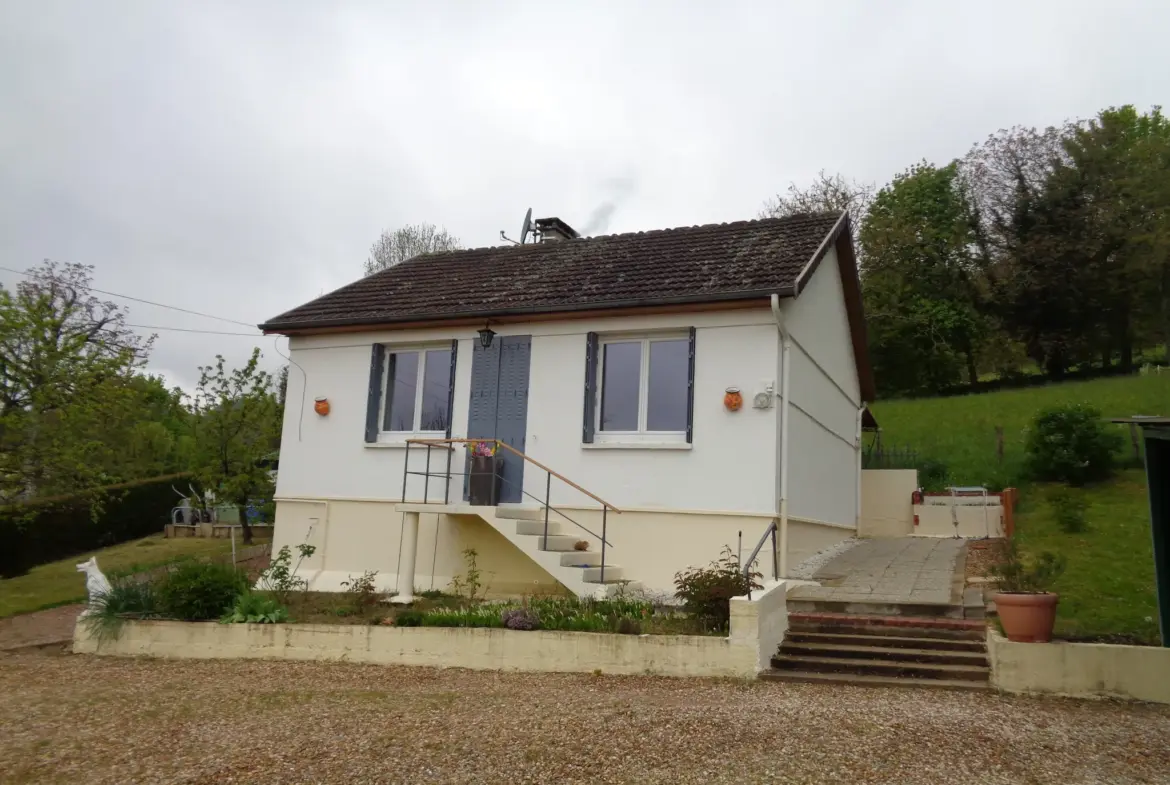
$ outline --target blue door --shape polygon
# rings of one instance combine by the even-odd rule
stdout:
[[[530,356],[530,336],[497,336],[488,350],[476,343],[473,355],[468,438],[496,438],[523,453],[525,449],[526,426]],[[522,502],[524,460],[510,451],[499,450],[503,469],[499,499],[503,502]]]

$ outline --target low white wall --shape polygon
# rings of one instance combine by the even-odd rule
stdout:
[[[912,493],[918,488],[917,471],[912,469],[897,469],[893,470],[862,470],[861,517],[857,533],[859,537],[868,538],[911,536],[914,532]]]
[[[538,672],[601,672],[615,674],[752,678],[767,666],[786,630],[785,583],[754,593],[752,599],[733,598],[730,637],[724,638],[705,636],[636,635],[551,631],[520,631],[484,628],[403,628],[361,625],[256,625],[154,621],[126,622],[118,638],[99,641],[79,622],[75,629],[73,652],[84,654],[160,657],[182,659],[226,659],[314,660]]]
[[[988,651],[992,672],[992,684],[1000,690],[1018,693],[1045,693],[1076,697],[1106,697],[1132,699],[1170,704],[1170,648],[1120,645],[1076,643],[1014,643],[994,631],[988,631]]]
[[[976,506],[961,503],[954,508],[958,521],[957,535],[965,538],[1004,537],[1003,524],[1003,507],[998,505]],[[956,533],[951,506],[938,504],[913,505],[914,514],[919,520],[913,531],[913,535],[925,537],[953,537]]]

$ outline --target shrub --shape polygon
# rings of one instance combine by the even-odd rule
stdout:
[[[480,596],[483,589],[480,570],[477,565],[477,550],[468,548],[463,551],[466,568],[464,575],[454,577],[451,582],[452,594],[463,597],[468,601],[473,602]]]
[[[732,553],[726,545],[720,557],[706,567],[690,568],[675,574],[676,597],[682,601],[684,609],[691,614],[702,624],[710,628],[726,631],[729,627],[730,611],[730,601],[732,597],[745,595],[752,589],[763,588],[758,581],[760,574],[751,570],[745,575],[738,560]]]
[[[539,628],[540,624],[540,620],[536,613],[526,608],[513,608],[504,611],[501,615],[501,621],[504,627],[514,630],[534,630]]]
[[[288,618],[288,611],[274,599],[263,595],[247,591],[238,595],[231,609],[220,619],[221,623],[246,623],[273,624],[285,622]]]
[[[915,467],[918,471],[919,484],[926,492],[936,492],[945,490],[950,481],[950,472],[948,467],[944,462],[934,459],[924,459]]]
[[[312,556],[316,549],[315,546],[303,543],[297,546],[299,557],[297,564],[293,566],[291,552],[288,546],[282,546],[270,562],[269,566],[260,572],[258,584],[262,589],[275,593],[282,604],[287,604],[293,591],[307,591],[308,581],[296,575],[296,570],[304,559]]]
[[[418,627],[422,625],[423,617],[423,612],[412,610],[407,610],[398,614],[394,620],[395,626],[404,627]]]
[[[1051,587],[1064,571],[1066,564],[1065,558],[1046,551],[1039,554],[1035,560],[1029,563],[1024,561],[1020,554],[1015,540],[1009,540],[1003,561],[991,567],[989,573],[997,579],[999,591],[1007,593],[1042,593],[1050,591]]]
[[[158,591],[162,608],[168,616],[185,621],[199,621],[219,619],[233,604],[237,596],[247,590],[247,577],[229,565],[197,562],[190,562],[182,564],[163,579]]]
[[[353,610],[359,614],[363,613],[377,605],[382,596],[376,587],[376,582],[377,571],[365,571],[361,576],[357,577],[350,576],[348,580],[341,582],[341,586],[346,587],[346,592],[352,603]]]
[[[1121,435],[1110,430],[1098,410],[1085,405],[1073,404],[1043,410],[1037,414],[1028,433],[1026,444],[1027,463],[1030,474],[1037,480],[1063,482],[1075,486],[1109,477],[1113,472],[1117,452],[1124,443]]]
[[[161,614],[160,601],[154,588],[148,581],[120,580],[113,583],[109,592],[95,598],[87,614],[83,618],[88,631],[100,640],[117,637],[120,633],[122,623],[128,619],[158,618]]]
[[[1088,528],[1085,516],[1088,506],[1086,499],[1065,488],[1061,487],[1054,490],[1049,494],[1048,500],[1056,523],[1063,532],[1071,534],[1082,533]]]

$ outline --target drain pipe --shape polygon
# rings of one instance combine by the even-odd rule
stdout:
[[[781,341],[781,391],[782,403],[780,411],[780,472],[778,505],[780,519],[779,578],[787,578],[788,564],[788,459],[791,337],[785,327],[778,294],[772,294],[770,299],[772,312]]]
[[[862,438],[864,413],[867,409],[867,404],[862,401],[857,413],[856,431],[855,438],[856,464],[857,476],[856,499],[855,530],[859,532],[862,512],[862,502],[861,498],[862,486]]]

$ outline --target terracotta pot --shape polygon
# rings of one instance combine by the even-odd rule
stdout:
[[[1059,596],[1055,593],[1027,594],[1019,593],[997,593],[994,597],[998,615],[1009,640],[1016,642],[1047,642],[1051,640]]]

